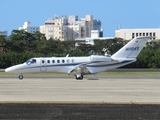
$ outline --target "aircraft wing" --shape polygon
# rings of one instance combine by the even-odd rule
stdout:
[[[86,68],[86,64],[82,64],[75,66],[75,68],[74,68],[67,73],[70,74],[83,74],[81,75],[87,74],[91,74],[91,73],[87,67]]]

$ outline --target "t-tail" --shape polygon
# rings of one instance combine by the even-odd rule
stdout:
[[[113,55],[110,57],[114,60],[121,60],[132,59],[136,59],[136,58],[139,54],[148,41],[148,40],[152,38],[148,36],[139,36],[141,37],[137,37],[133,39],[124,46],[117,52]]]

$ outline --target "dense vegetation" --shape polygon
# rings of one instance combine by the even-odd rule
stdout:
[[[34,34],[26,32],[23,30],[13,30],[11,34],[7,39],[6,36],[0,36],[0,68],[4,68],[17,64],[22,63],[28,59],[34,57],[58,56],[65,56],[70,53],[70,56],[87,56],[91,54],[103,54],[104,56],[104,50],[106,50],[109,55],[113,54],[126,44],[126,41],[123,41],[123,39],[117,38],[106,40],[96,40],[94,41],[95,45],[83,44],[78,45],[80,46],[75,47],[75,41],[71,40],[63,41],[50,39],[46,41],[45,35],[40,33],[41,32],[35,32]],[[138,57],[138,58],[137,62],[124,67],[135,68],[159,68],[160,66],[160,43],[157,39],[156,41],[149,42],[145,48],[142,51]]]

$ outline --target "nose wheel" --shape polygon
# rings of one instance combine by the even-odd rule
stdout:
[[[23,75],[19,75],[18,79],[19,78],[21,81],[23,79]]]

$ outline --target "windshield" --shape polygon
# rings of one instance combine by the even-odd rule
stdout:
[[[34,64],[36,63],[36,59],[30,58],[32,59],[27,60],[26,63],[27,64],[29,65]]]

